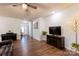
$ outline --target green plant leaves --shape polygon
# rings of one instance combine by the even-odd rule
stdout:
[[[78,48],[79,46],[79,44],[73,43],[72,44],[73,49],[74,48]]]
[[[47,35],[47,32],[46,31],[42,31],[42,35]]]

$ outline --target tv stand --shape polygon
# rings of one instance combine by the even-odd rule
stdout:
[[[64,46],[64,37],[60,35],[47,35],[47,43],[56,47],[57,48],[62,49],[66,48]]]

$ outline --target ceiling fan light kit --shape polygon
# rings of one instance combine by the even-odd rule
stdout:
[[[26,4],[22,4],[22,8],[25,9],[27,9],[27,5]]]
[[[11,6],[15,7],[20,6],[24,9],[26,10],[28,6],[29,7],[30,7],[34,9],[37,9],[37,6],[32,5],[34,4],[28,3],[25,3],[21,4],[14,4]]]

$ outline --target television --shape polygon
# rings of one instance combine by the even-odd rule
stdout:
[[[49,34],[60,35],[61,35],[61,26],[52,26],[54,27],[49,27]]]

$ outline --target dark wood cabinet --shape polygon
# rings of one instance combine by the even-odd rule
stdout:
[[[12,40],[10,39],[15,40],[17,39],[17,34],[15,33],[5,33],[7,34],[3,34],[1,35],[2,41],[5,40]]]
[[[64,40],[65,41],[63,36],[57,35],[47,35],[47,43],[56,47],[60,49],[64,49],[65,48],[64,44]]]

